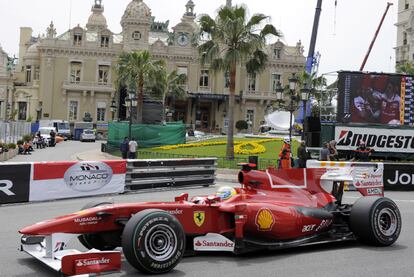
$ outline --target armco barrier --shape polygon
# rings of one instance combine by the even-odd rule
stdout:
[[[198,185],[207,186],[215,184],[215,175],[217,163],[217,158],[202,158],[198,159],[173,159],[165,160],[161,159],[145,160],[127,160],[126,187],[127,190],[136,190],[149,188],[170,187],[177,187]]]

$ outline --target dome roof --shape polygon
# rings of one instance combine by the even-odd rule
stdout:
[[[38,47],[40,43],[38,42],[28,47],[27,52],[26,50],[25,58],[39,58],[39,52]]]
[[[88,20],[88,25],[98,26],[107,27],[107,21],[105,17],[102,13],[94,13],[92,14],[91,14]]]
[[[122,22],[127,21],[144,21],[146,22],[151,20],[151,11],[149,7],[141,0],[132,0],[128,5],[126,9],[122,18]]]

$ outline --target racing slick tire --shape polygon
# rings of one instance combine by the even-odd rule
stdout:
[[[124,255],[129,263],[138,270],[144,273],[151,274],[157,274],[169,272],[181,261],[185,251],[185,234],[181,223],[173,216],[163,210],[153,209],[149,209],[139,212],[130,218],[125,227],[122,236],[122,246]]]
[[[401,215],[397,206],[391,199],[383,197],[376,197],[362,197],[356,201],[352,208],[350,218],[350,228],[356,236],[359,241],[363,243],[375,246],[388,246],[393,244],[398,238],[401,231],[402,223]]]
[[[78,239],[82,245],[88,249],[97,249],[103,251],[108,251],[113,250],[118,246],[113,244],[112,244],[110,240],[104,238],[103,234],[96,233],[94,234],[83,234],[79,236],[78,235]],[[110,202],[103,202],[95,201],[89,203],[84,206],[81,210],[83,210],[100,206],[114,204]]]

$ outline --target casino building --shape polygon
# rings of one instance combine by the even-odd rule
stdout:
[[[164,59],[170,71],[175,69],[189,77],[185,87],[188,97],[184,100],[169,99],[168,120],[182,120],[198,129],[208,131],[217,131],[227,127],[227,117],[229,77],[224,72],[212,72],[207,68],[200,65],[197,47],[196,35],[199,30],[194,2],[189,0],[183,9],[181,22],[169,29],[169,21],[159,22],[152,16],[151,10],[143,0],[132,0],[126,8],[121,20],[122,32],[118,34],[111,31],[107,25],[102,0],[95,0],[86,26],[79,25],[59,35],[52,22],[43,37],[33,37],[31,27],[21,27],[20,31],[19,60],[12,103],[13,109],[17,111],[16,120],[63,119],[71,122],[82,121],[88,114],[99,128],[112,119],[110,107],[115,104],[118,108],[114,118],[122,120],[126,118],[125,100],[126,92],[116,90],[114,68],[118,56],[122,51],[149,50],[154,59]],[[275,44],[268,45],[269,63],[265,71],[255,75],[248,75],[243,68],[238,71],[236,93],[235,121],[243,119],[252,122],[252,129],[257,130],[276,97],[275,91],[277,82],[286,83],[293,72],[301,72],[305,63],[304,50],[300,41],[294,46],[289,46],[278,40]],[[226,5],[231,5],[231,1],[227,1]]]

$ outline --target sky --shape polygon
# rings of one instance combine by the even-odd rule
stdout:
[[[386,7],[387,0],[338,0],[335,9],[335,0],[323,0],[316,50],[320,52],[321,56],[318,75],[324,74],[330,80],[336,78],[329,73],[341,70],[358,70],[363,60]],[[60,35],[75,25],[85,26],[91,11],[94,0],[0,0],[0,45],[9,55],[18,54],[19,40],[19,27],[32,27],[34,36],[44,33],[52,19]],[[270,17],[270,22],[284,34],[282,41],[289,45],[295,45],[300,39],[305,48],[305,57],[308,52],[317,0],[233,0],[233,4],[244,4],[248,6],[250,15],[257,13],[262,13]],[[382,72],[394,72],[396,37],[397,8],[398,1],[394,0],[385,20],[376,42],[365,67],[365,71]],[[163,21],[170,20],[170,28],[178,23],[185,11],[186,0],[143,0],[151,9],[157,21]],[[121,32],[120,21],[126,7],[131,0],[103,0],[107,22],[110,30],[116,33]],[[225,4],[226,0],[192,0],[196,4],[195,11],[198,15],[207,13],[213,17],[221,5]]]

